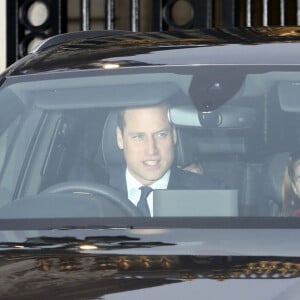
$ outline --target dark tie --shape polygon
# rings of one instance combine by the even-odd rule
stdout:
[[[140,186],[141,194],[138,204],[137,202],[137,208],[141,211],[144,216],[150,216],[150,212],[149,207],[147,202],[147,198],[150,193],[152,192],[152,188],[148,186],[142,186],[141,188]]]

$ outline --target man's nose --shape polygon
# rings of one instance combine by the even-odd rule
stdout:
[[[157,153],[158,151],[157,145],[156,141],[154,137],[149,137],[149,138],[147,142],[147,150],[146,148],[147,154],[152,155]]]

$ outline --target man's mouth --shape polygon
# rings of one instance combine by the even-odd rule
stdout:
[[[160,161],[158,160],[147,160],[143,162],[145,165],[151,167],[158,166]]]

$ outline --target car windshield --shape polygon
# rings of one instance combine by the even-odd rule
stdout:
[[[300,210],[300,163],[300,105],[298,100],[300,93],[300,66],[267,65],[179,66],[162,66],[119,68],[115,65],[108,69],[74,71],[36,75],[11,76],[2,86],[0,93],[0,218],[63,218],[150,217],[154,219],[161,217],[269,217],[296,216]],[[144,195],[144,187],[151,189]]]

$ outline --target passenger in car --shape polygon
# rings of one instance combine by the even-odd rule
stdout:
[[[285,170],[282,187],[282,197],[283,201],[282,206],[282,214],[285,216],[300,216],[300,153],[291,154],[288,160],[288,164]]]
[[[152,189],[196,189],[219,188],[219,184],[208,177],[183,170],[174,166],[175,153],[175,149],[177,137],[175,128],[170,122],[168,116],[168,105],[162,104],[156,106],[136,108],[131,108],[120,111],[118,115],[118,125],[116,130],[118,147],[122,150],[125,158],[126,164],[124,168],[120,167],[110,170],[110,185],[122,191],[135,205],[141,209],[144,214],[149,216],[153,214],[153,208]]]

